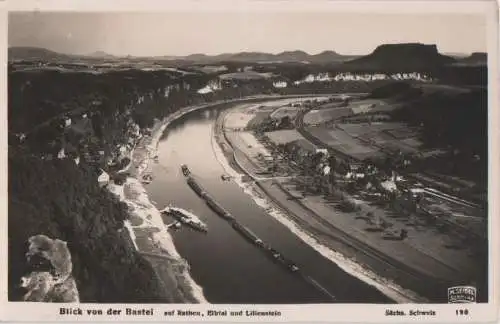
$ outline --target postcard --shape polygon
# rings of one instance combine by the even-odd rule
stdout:
[[[496,2],[476,1],[133,1],[62,1],[3,3],[3,91],[6,143],[2,191],[3,205],[2,292],[0,320],[10,321],[315,322],[487,322],[498,316],[498,199],[498,8]]]

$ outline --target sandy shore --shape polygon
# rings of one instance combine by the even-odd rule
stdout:
[[[130,220],[124,222],[136,249],[151,263],[157,275],[157,283],[162,286],[172,303],[208,303],[203,294],[203,290],[190,276],[188,263],[180,256],[175,247],[172,237],[163,223],[160,212],[150,201],[146,191],[140,180],[144,174],[150,172],[153,160],[157,153],[159,141],[166,128],[174,121],[184,115],[194,111],[231,103],[270,100],[282,98],[309,97],[305,95],[275,96],[264,95],[225,101],[221,101],[208,104],[186,107],[179,110],[162,120],[156,121],[149,136],[143,136],[130,153],[131,162],[126,168],[130,175],[123,187],[111,183],[108,188],[130,207]]]
[[[304,199],[292,199],[301,195],[287,178],[268,179],[257,176],[262,169],[255,157],[259,149],[255,143],[247,144],[249,132],[240,137],[243,132],[225,129],[224,122],[230,112],[228,111],[218,118],[216,130],[216,139],[235,169],[254,178],[255,189],[266,196],[271,203],[286,215],[287,220],[281,219],[282,223],[289,221],[309,235],[311,245],[322,250],[322,254],[338,264],[343,262],[344,270],[375,286],[391,298],[400,302],[424,302],[430,300],[434,302],[446,302],[446,291],[449,286],[470,283],[469,279],[478,276],[474,263],[459,251],[447,250],[438,245],[442,237],[428,231],[412,232],[410,239],[403,241],[390,241],[382,239],[380,234],[365,232],[366,221],[354,213],[344,213],[332,208],[332,202],[320,196],[309,196]],[[383,210],[374,211],[373,206],[365,206],[373,212],[388,212]],[[234,116],[235,121],[242,118]]]

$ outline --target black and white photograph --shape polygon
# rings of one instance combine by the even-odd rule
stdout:
[[[434,304],[487,304],[492,302],[490,236],[492,163],[491,156],[489,79],[488,24],[487,11],[392,12],[248,10],[220,11],[86,11],[66,10],[8,11],[7,118],[7,245],[8,301],[13,303],[142,304],[197,304],[246,305],[247,316],[279,316],[277,305],[371,304],[388,305],[384,315],[402,315],[391,304],[427,304],[431,308],[416,308],[417,315],[430,315]],[[58,315],[73,315],[74,308],[57,308]],[[131,316],[150,311],[131,307]],[[214,310],[198,316],[225,315]],[[248,305],[264,305],[255,311]]]

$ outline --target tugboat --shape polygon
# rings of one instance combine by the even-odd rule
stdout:
[[[181,169],[184,176],[186,177],[190,175],[191,173],[187,166],[188,165],[183,164],[182,166],[181,164]]]
[[[142,181],[140,181],[144,184],[148,184],[152,182],[153,178],[150,174],[147,174],[142,177]]]

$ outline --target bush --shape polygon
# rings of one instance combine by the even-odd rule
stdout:
[[[124,172],[122,173],[113,173],[110,175],[111,181],[118,185],[123,185],[126,181],[129,174],[128,172]]]
[[[341,211],[346,212],[353,212],[358,211],[360,210],[360,206],[358,206],[355,202],[344,196],[342,196],[338,205],[338,207]]]

